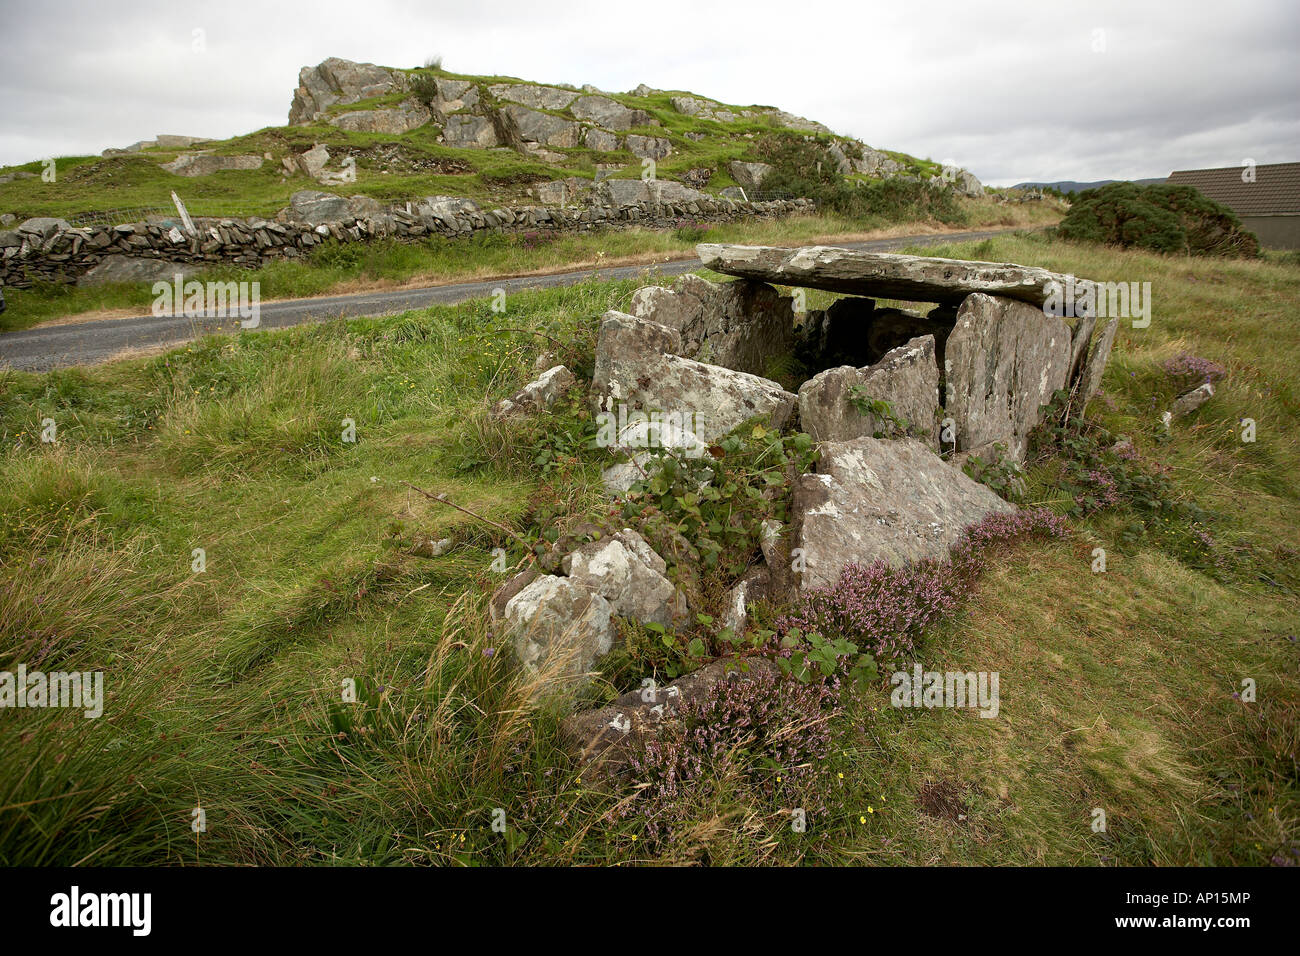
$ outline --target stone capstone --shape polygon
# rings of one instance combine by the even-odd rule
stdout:
[[[912,301],[960,304],[967,295],[978,292],[1009,297],[1042,306],[1054,289],[1059,289],[1069,278],[1035,267],[872,252],[825,246],[794,248],[716,244],[700,244],[695,249],[706,267],[722,273],[779,284],[822,289],[835,292]]]

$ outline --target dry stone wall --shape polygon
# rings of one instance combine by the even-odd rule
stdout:
[[[386,209],[368,196],[343,197],[317,192],[295,194],[295,204],[275,219],[198,219],[191,234],[177,219],[106,226],[73,227],[63,219],[31,219],[10,230],[0,231],[0,284],[23,288],[35,282],[153,281],[223,263],[255,269],[271,259],[299,257],[325,242],[362,242],[384,238],[417,242],[429,236],[464,238],[486,233],[556,233],[632,227],[671,228],[684,221],[724,222],[747,218],[774,218],[812,210],[813,204],[805,199],[747,203],[712,197],[679,187],[657,199],[648,196],[639,180],[634,191],[641,197],[627,202],[600,199],[583,206],[526,206],[483,209],[468,199],[434,196],[406,206]]]

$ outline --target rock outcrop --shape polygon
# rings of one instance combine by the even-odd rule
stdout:
[[[361,100],[385,95],[405,86],[405,79],[399,72],[367,63],[357,63],[331,56],[314,67],[302,67],[299,76],[299,86],[295,92],[289,115],[289,125],[302,125],[318,119],[333,105],[357,103]]]

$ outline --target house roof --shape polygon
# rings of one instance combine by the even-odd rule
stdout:
[[[1300,215],[1300,162],[1255,166],[1255,182],[1243,182],[1244,166],[1209,169],[1174,171],[1168,178],[1169,184],[1184,184],[1194,186],[1207,197],[1229,207],[1239,216]]]

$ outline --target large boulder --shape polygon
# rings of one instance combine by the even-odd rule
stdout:
[[[596,661],[613,647],[616,635],[611,606],[606,599],[568,578],[554,575],[542,575],[535,579],[506,602],[503,616],[505,625],[518,659],[528,671],[541,671],[567,685],[566,690],[584,681]],[[537,697],[553,688],[538,687]]]
[[[692,423],[691,431],[703,442],[713,442],[753,417],[774,428],[781,428],[790,421],[798,398],[775,382],[753,375],[668,354],[663,354],[651,358],[631,374],[611,379],[609,396],[633,409],[678,415]]]
[[[197,177],[230,170],[248,171],[260,168],[264,160],[263,156],[255,155],[232,156],[197,154],[183,154],[171,162],[161,164],[161,168],[176,175],[187,177]]]
[[[454,227],[459,217],[480,213],[480,208],[473,200],[463,197],[441,196],[429,196],[421,199],[413,209],[414,214],[427,223],[437,222],[449,227]]]
[[[53,217],[34,217],[23,221],[17,227],[16,231],[20,237],[31,242],[43,242],[59,232],[66,231],[72,228],[69,222],[65,219]]]
[[[404,87],[405,81],[402,75],[371,63],[359,63],[331,57],[314,67],[302,67],[299,76],[299,87],[295,92],[289,115],[289,125],[302,125],[317,119],[332,105],[357,103],[361,100],[384,95]]]
[[[772,358],[790,352],[794,339],[794,317],[791,298],[781,296],[771,285],[745,281],[714,283],[689,273],[677,279],[672,288],[653,286],[640,289],[634,294],[631,307],[633,314],[673,328],[681,332],[681,355],[753,374],[765,374]]]
[[[592,404],[596,412],[616,410],[616,405],[627,402],[627,396],[621,392],[622,383],[636,379],[645,364],[665,353],[675,353],[681,350],[681,336],[678,330],[658,323],[610,309],[602,318],[597,340],[592,383]]]
[[[443,128],[443,141],[445,145],[466,148],[493,148],[501,145],[495,126],[490,119],[482,116],[463,114],[459,114],[448,118]]]
[[[346,197],[318,190],[301,190],[292,194],[286,216],[291,221],[302,222],[313,226],[353,218],[364,218],[377,215],[382,212],[382,206],[372,197],[361,195]]]
[[[671,143],[667,138],[646,136],[628,133],[625,137],[625,146],[631,153],[639,158],[658,160],[667,157],[671,152]]]
[[[959,171],[953,187],[963,195],[972,198],[982,197],[985,191],[983,184],[971,173],[964,169]]]
[[[498,99],[510,101],[533,109],[562,110],[580,95],[575,91],[532,84],[504,84],[489,85],[490,93]]]
[[[797,578],[802,589],[833,586],[847,564],[869,565],[879,560],[893,566],[946,557],[964,529],[994,512],[1012,511],[1016,508],[938,457],[928,447],[912,439],[888,440],[863,437],[849,441],[822,443],[818,472],[799,477],[793,492],[794,546],[801,551]]]
[[[323,144],[316,144],[310,149],[295,155],[289,160],[291,173],[294,167],[308,176],[316,178],[324,171],[330,157],[327,147]]]
[[[905,345],[889,352],[876,364],[862,368],[847,366],[826,370],[803,384],[798,393],[801,428],[816,440],[840,442],[864,436],[903,437],[892,433],[898,422],[905,422],[908,434],[918,438],[933,450],[938,450],[939,375],[935,355],[934,337],[928,335],[913,339]],[[889,422],[867,410],[858,410],[853,401],[855,395],[864,399],[888,402],[896,423]]]
[[[604,129],[594,127],[586,130],[584,137],[584,143],[587,148],[600,152],[612,152],[619,149],[619,139],[617,135]]]
[[[581,96],[573,101],[570,108],[573,115],[579,119],[588,121],[609,130],[626,130],[644,122],[646,116],[643,112],[631,109],[608,97],[596,95]]]
[[[427,124],[433,117],[432,111],[416,100],[408,100],[394,108],[347,112],[329,116],[328,122],[337,128],[355,132],[378,133],[392,135],[399,135]]]
[[[709,198],[704,194],[681,183],[669,180],[615,179],[605,179],[597,185],[593,193],[593,198],[606,204],[618,206],[642,205],[649,203],[668,203],[683,204]]]
[[[611,536],[583,544],[563,559],[562,568],[570,581],[608,601],[614,614],[643,623],[656,623],[668,628],[687,613],[686,597],[667,579],[666,563],[635,530],[624,529]]]
[[[623,405],[626,409],[671,414],[704,443],[714,441],[750,418],[759,418],[778,429],[790,420],[797,398],[777,383],[755,375],[680,357],[681,333],[676,329],[648,320],[613,311],[604,315],[598,337],[593,378],[592,401],[596,411],[614,411]]]
[[[976,293],[966,298],[958,311],[955,326],[948,337],[945,350],[946,412],[954,421],[957,450],[969,450],[993,442],[1005,443],[1009,458],[1023,462],[1030,431],[1040,422],[1040,407],[1050,402],[1053,392],[1065,386],[1071,360],[1071,332],[1063,320],[1019,300]]]
[[[580,128],[578,124],[554,115],[537,111],[521,105],[509,104],[500,111],[521,140],[553,147],[576,147],[579,143]]]
[[[727,274],[779,284],[817,288],[835,292],[913,301],[959,304],[967,295],[978,292],[1006,296],[1042,306],[1054,289],[1060,289],[1068,278],[1039,268],[1005,264],[872,252],[825,246],[793,248],[700,243],[695,249],[706,267]]]

